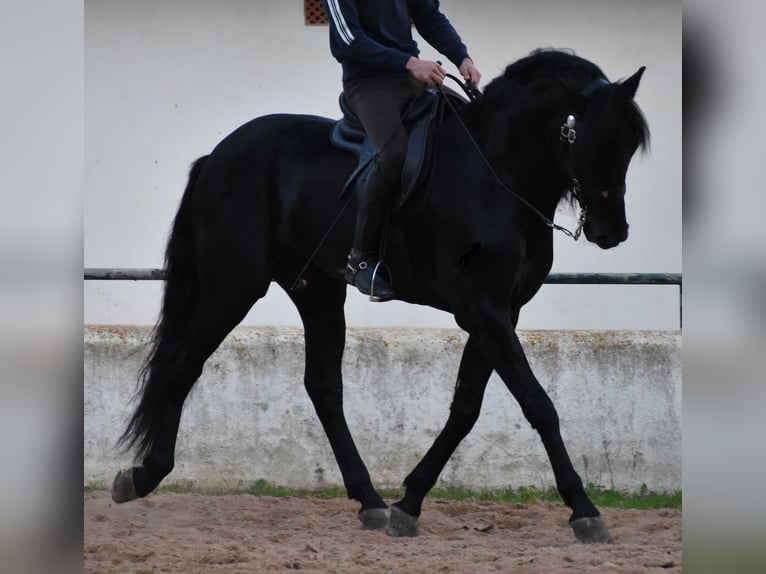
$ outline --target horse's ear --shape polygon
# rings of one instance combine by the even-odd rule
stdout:
[[[623,93],[628,96],[628,99],[634,99],[639,83],[644,72],[646,68],[645,66],[641,66],[638,71],[629,78],[620,84],[620,88]]]

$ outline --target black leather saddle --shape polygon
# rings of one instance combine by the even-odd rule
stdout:
[[[444,113],[445,103],[436,88],[426,88],[408,107],[403,118],[408,135],[407,151],[402,171],[399,197],[396,202],[396,208],[401,207],[413,190],[427,179],[434,150],[431,144],[435,129]],[[377,151],[365,133],[361,123],[341,92],[339,102],[343,117],[334,124],[330,132],[330,140],[336,146],[358,156],[359,162],[344,185],[341,197],[345,197],[354,181],[371,166],[377,155]],[[455,92],[442,88],[454,104],[463,105],[466,101]]]

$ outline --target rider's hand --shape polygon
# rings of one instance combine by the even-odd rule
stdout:
[[[446,72],[443,67],[436,62],[427,60],[422,60],[411,56],[406,65],[407,71],[414,77],[419,80],[424,81],[428,86],[441,85],[446,75]]]
[[[474,86],[478,86],[479,82],[481,78],[481,74],[475,66],[473,62],[470,58],[465,58],[459,67],[459,71],[463,77],[467,82],[471,82]]]

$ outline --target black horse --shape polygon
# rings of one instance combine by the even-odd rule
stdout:
[[[454,398],[446,425],[422,460],[405,479],[406,495],[389,509],[373,485],[352,438],[343,413],[341,363],[344,347],[346,285],[340,273],[352,240],[355,200],[332,225],[340,210],[339,194],[357,159],[328,142],[333,120],[305,115],[271,115],[252,120],[231,133],[210,154],[195,161],[167,245],[164,301],[137,397],[137,407],[121,440],[136,451],[138,465],[118,473],[113,486],[113,500],[123,502],[148,495],[173,468],[176,439],[183,403],[210,356],[274,280],[284,287],[299,311],[305,330],[305,385],[334,452],[349,497],[361,502],[359,516],[364,528],[386,528],[391,535],[415,536],[423,500],[452,454],[478,418],[487,381],[494,369],[519,403],[527,420],[539,433],[550,460],[559,493],[572,511],[570,522],[578,541],[605,542],[611,538],[572,464],[561,437],[556,409],[529,367],[515,330],[521,307],[535,295],[552,267],[554,216],[558,204],[565,199],[587,210],[583,229],[587,239],[605,249],[619,245],[628,235],[624,204],[626,170],[635,151],[648,145],[648,125],[633,99],[644,68],[623,82],[610,83],[597,65],[567,52],[540,50],[512,64],[486,87],[484,95],[446,116],[435,137],[436,154],[430,179],[392,218],[386,251],[398,299],[448,311],[469,335],[461,360]],[[289,289],[300,274],[302,287]]]

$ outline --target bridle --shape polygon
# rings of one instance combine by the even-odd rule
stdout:
[[[445,93],[441,85],[437,85],[438,90],[451,110],[495,180],[505,191],[520,201],[536,214],[548,227],[561,232],[575,241],[579,239],[587,219],[587,205],[582,201],[581,187],[573,168],[569,170],[570,185],[569,192],[577,201],[580,208],[577,227],[572,231],[555,223],[527,200],[515,192],[500,178],[453,104]],[[572,147],[577,138],[575,115],[569,114],[560,129],[560,140],[569,147],[569,155],[572,156]],[[450,73],[445,75],[456,82],[463,90],[472,102],[480,98],[481,94],[478,88],[470,82],[464,82]],[[582,94],[587,96],[599,87],[610,84],[607,79],[597,78],[582,90]],[[572,166],[574,166],[574,159],[572,158]]]
[[[579,238],[587,218],[588,207],[584,202],[581,193],[581,187],[578,178],[576,177],[575,162],[572,151],[573,145],[577,139],[576,124],[576,119],[574,115],[569,114],[560,129],[560,140],[569,146],[569,156],[571,168],[568,174],[571,184],[569,191],[572,196],[577,200],[580,208],[580,213],[578,219],[578,226],[573,234],[564,229],[566,234],[570,235],[576,242]],[[580,92],[583,96],[588,97],[598,88],[609,85],[611,83],[605,78],[600,77],[593,80]],[[566,92],[566,87],[562,82]]]
[[[569,173],[570,183],[570,187],[569,192],[578,202],[580,209],[580,213],[578,217],[578,224],[574,232],[561,228],[562,232],[571,237],[576,241],[579,239],[586,221],[588,209],[581,197],[581,187],[578,179],[574,174],[574,166]],[[575,115],[569,114],[560,129],[560,140],[569,146],[569,151],[572,167],[575,163],[572,154],[572,147],[577,138],[577,133],[575,128],[576,122]]]

